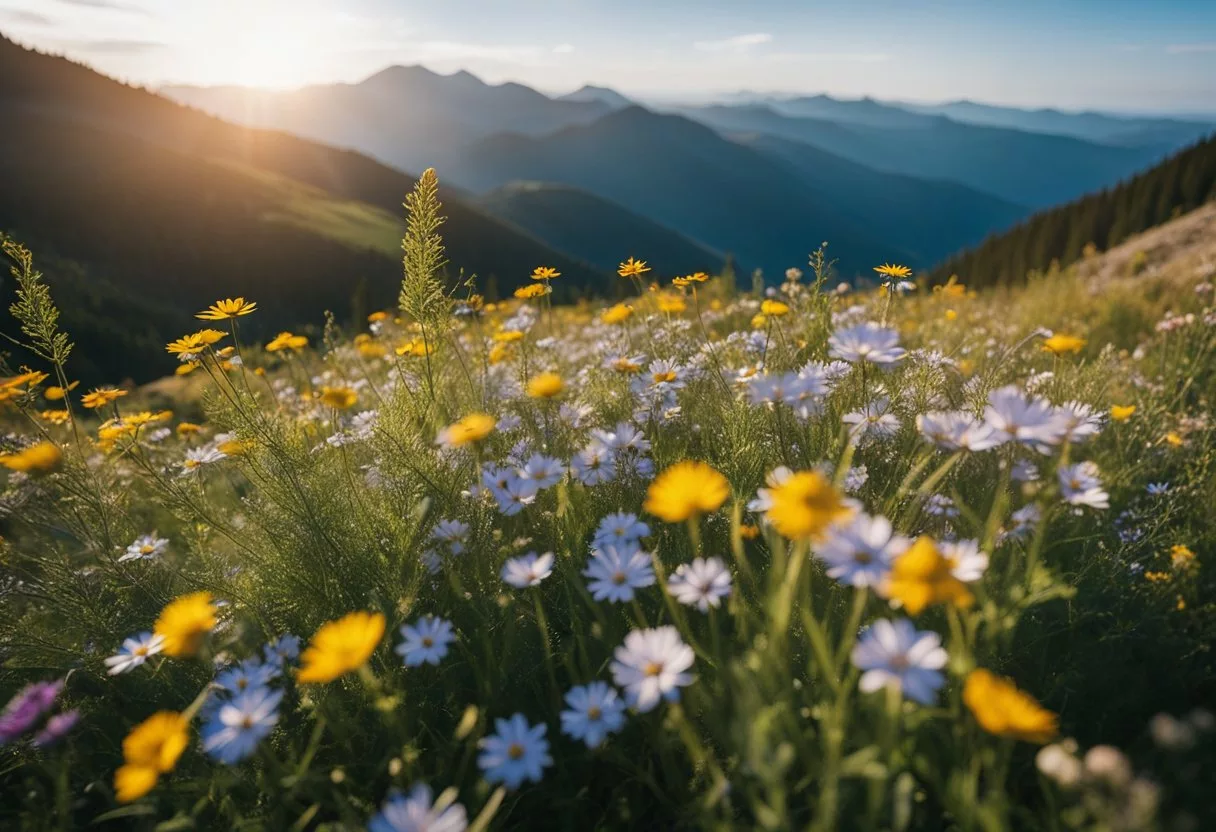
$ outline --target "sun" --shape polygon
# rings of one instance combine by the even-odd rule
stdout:
[[[274,3],[258,5],[221,0],[205,4],[180,22],[187,36],[178,51],[178,73],[194,83],[212,85],[235,85],[282,89],[300,86],[316,80],[319,54],[324,54],[328,36],[324,19],[298,12],[292,13],[290,7]]]

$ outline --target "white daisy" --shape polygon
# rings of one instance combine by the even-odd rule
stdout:
[[[109,675],[116,675],[127,672],[145,663],[150,657],[163,651],[164,637],[160,635],[154,635],[150,632],[144,632],[135,636],[125,639],[118,653],[104,660]]]
[[[457,639],[450,621],[432,616],[424,616],[416,621],[414,625],[402,625],[400,632],[405,640],[395,648],[395,652],[403,657],[405,666],[412,667],[427,663],[437,666],[449,651],[449,644]]]
[[[501,578],[508,584],[517,588],[524,588],[538,585],[551,574],[555,556],[551,552],[538,555],[534,552],[530,552],[522,556],[508,560],[504,565],[501,571]]]
[[[439,521],[432,532],[431,538],[447,546],[449,552],[454,555],[462,554],[466,548],[470,533],[470,527],[467,523],[457,520],[444,519]]]
[[[565,474],[565,467],[560,460],[539,454],[533,454],[522,467],[519,473],[522,478],[533,483],[538,490],[547,489],[557,484]]]
[[[884,327],[874,322],[866,322],[859,325],[836,330],[829,339],[830,356],[852,363],[867,362],[879,367],[886,367],[896,363],[905,357],[906,351],[898,345],[899,337],[896,330]]]
[[[1109,494],[1102,488],[1097,465],[1092,462],[1087,461],[1073,465],[1061,467],[1057,473],[1063,497],[1069,504],[1100,509],[1109,508]]]
[[[926,705],[932,704],[945,680],[940,670],[945,666],[948,656],[937,633],[929,631],[918,631],[909,619],[886,620],[880,618],[864,631],[852,652],[852,661],[863,673],[858,684],[863,692],[873,692],[888,686],[896,687],[908,698]]]
[[[845,414],[842,418],[843,423],[852,426],[853,435],[859,439],[885,439],[895,436],[898,432],[901,424],[898,418],[889,412],[890,402],[888,398],[880,397],[866,404],[861,410]]]
[[[119,563],[135,560],[149,559],[159,556],[165,552],[169,544],[167,539],[159,538],[157,534],[153,532],[139,537],[126,548],[124,555],[120,556],[118,560]]]
[[[730,595],[732,579],[729,571],[720,559],[713,557],[707,559],[697,558],[690,563],[679,565],[667,582],[668,592],[681,603],[691,606],[696,606],[701,612],[707,612],[710,607],[718,608],[722,599]]]
[[[605,516],[598,525],[593,537],[592,546],[597,549],[608,547],[629,548],[638,546],[642,538],[651,534],[651,528],[639,519],[636,514],[625,512],[617,512]]]
[[[624,713],[625,705],[614,688],[602,681],[596,681],[584,686],[576,686],[566,694],[565,701],[569,707],[560,714],[563,733],[577,740],[583,740],[589,749],[599,746],[607,735],[620,730],[625,720]]]
[[[674,701],[679,699],[679,688],[691,684],[694,678],[687,670],[694,664],[694,651],[682,641],[675,626],[665,626],[656,628],[630,631],[623,644],[614,650],[615,659],[610,666],[615,683],[625,690],[627,704],[641,712],[648,712],[658,705],[661,699]]]
[[[656,581],[650,554],[636,548],[620,548],[608,546],[594,552],[583,574],[589,578],[588,589],[596,601],[628,602],[634,599],[635,589],[653,585]]]
[[[204,752],[222,763],[230,765],[238,762],[253,753],[260,741],[272,731],[279,719],[278,708],[284,692],[266,687],[260,687],[244,691],[219,707],[200,730]]]
[[[1050,446],[1057,445],[1063,440],[1066,430],[1065,420],[1049,402],[1041,398],[1028,398],[1018,387],[1010,385],[993,391],[988,396],[988,405],[985,410],[985,422],[995,430],[995,438],[1002,442],[1010,441],[1021,443],[1045,452]]]
[[[1104,424],[1104,414],[1096,412],[1090,405],[1075,401],[1071,401],[1057,408],[1057,413],[1061,420],[1065,439],[1070,442],[1076,443],[1101,432]]]
[[[909,538],[893,534],[891,523],[884,517],[859,513],[846,524],[832,527],[824,539],[813,544],[814,551],[827,565],[827,575],[844,584],[859,587],[876,587],[886,579],[896,558],[910,546]]]
[[[545,736],[548,727],[543,724],[530,726],[522,713],[516,713],[508,720],[496,719],[496,733],[481,740],[478,746],[483,750],[477,760],[488,783],[501,783],[509,789],[516,789],[525,781],[539,782],[542,778],[543,769],[553,763],[549,753],[549,744]]]
[[[368,832],[465,832],[468,825],[466,808],[457,802],[435,805],[432,792],[428,784],[415,784],[408,795],[394,794],[382,804],[381,811],[369,821]]]
[[[1004,440],[998,438],[995,430],[991,425],[973,418],[970,414],[960,411],[935,411],[917,415],[917,428],[925,438],[942,448],[948,450],[967,450],[975,452],[986,450],[996,446]]]
[[[611,481],[615,474],[615,460],[612,450],[594,440],[572,458],[570,467],[572,475],[582,484],[586,486],[593,486]]]
[[[981,580],[989,564],[989,554],[980,551],[978,541],[970,539],[956,541],[943,541],[939,543],[938,548],[942,556],[948,563],[953,576],[962,582],[969,583]]]
[[[181,476],[185,476],[195,473],[205,466],[213,464],[227,458],[227,455],[211,445],[187,450],[186,457],[182,464]]]

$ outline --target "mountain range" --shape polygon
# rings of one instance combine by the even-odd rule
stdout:
[[[1130,147],[1153,146],[1168,150],[1193,142],[1213,132],[1214,122],[1174,118],[1123,116],[1090,111],[1070,113],[1050,108],[1027,110],[961,100],[938,105],[906,104],[900,106],[916,112],[938,114],[959,122],[1073,137],[1099,143]]]
[[[951,181],[1029,208],[1051,205],[1110,184],[1158,161],[1167,151],[1158,146],[1120,147],[1093,143],[1070,137],[959,123],[948,118],[897,111],[895,115],[873,114],[871,121],[836,121],[804,114],[819,108],[785,105],[783,113],[773,105],[756,104],[735,106],[710,106],[680,111],[724,133],[757,132],[801,142],[880,171],[922,178]]]
[[[779,271],[800,261],[821,238],[832,240],[846,277],[883,254],[902,258],[915,267],[927,267],[1034,212],[1124,180],[1210,130],[1212,125],[1192,121],[1019,110],[957,102],[937,112],[925,106],[814,96],[753,98],[745,103],[644,107],[610,88],[590,86],[553,98],[518,84],[486,84],[465,71],[443,76],[420,66],[396,66],[354,84],[318,85],[284,93],[228,88],[168,87],[164,94],[234,121],[283,130],[366,153],[402,169],[436,166],[447,180],[478,194],[519,181],[533,183],[527,195],[535,210],[546,195],[534,183],[568,186],[619,205],[710,250],[733,253],[744,267]],[[603,263],[584,243],[593,236],[571,219],[559,226],[526,226],[552,246],[577,257]],[[483,204],[494,212],[505,203],[491,199]]]
[[[64,304],[65,320],[80,344],[73,360],[83,378],[110,378],[132,365],[129,354],[163,355],[162,344],[196,324],[191,313],[222,297],[247,296],[259,301],[259,313],[245,324],[251,337],[318,319],[327,308],[342,318],[394,304],[401,277],[402,198],[413,185],[412,176],[352,152],[334,149],[283,133],[233,125],[142,89],[126,86],[64,59],[31,51],[0,37],[0,217],[0,227],[34,249],[58,297],[88,302]],[[442,192],[450,273],[476,273],[482,285],[506,291],[524,282],[537,264],[562,270],[567,291],[608,286],[605,273],[553,249],[522,229],[492,216],[459,191],[448,187]],[[167,367],[151,361],[145,371],[152,374]]]
[[[1035,210],[1116,185],[1211,127],[1196,121],[1023,111],[957,102],[944,112],[871,100],[843,101],[823,96],[768,98],[718,105],[645,107],[608,88],[589,86],[556,98],[515,83],[488,85],[467,72],[442,76],[420,67],[391,67],[357,84],[332,84],[279,93],[230,88],[134,89],[62,58],[34,52],[0,37],[0,227],[35,247],[56,291],[77,301],[64,319],[79,336],[82,378],[112,377],[134,350],[143,353],[194,325],[191,313],[219,297],[245,295],[260,301],[259,315],[247,325],[253,337],[316,319],[325,308],[348,320],[393,302],[400,277],[401,200],[422,167],[437,166],[443,185],[450,276],[473,273],[490,297],[507,293],[540,264],[562,271],[561,293],[614,293],[613,265],[630,255],[651,261],[658,276],[719,268],[730,256],[741,269],[779,274],[827,239],[842,278],[860,275],[884,259],[928,269],[986,240],[989,250],[1005,228],[1018,232]],[[1159,197],[1165,207],[1181,185]]]
[[[612,272],[619,266],[626,241],[629,250],[641,257],[653,257],[657,253],[665,273],[684,274],[700,271],[717,274],[725,264],[724,254],[643,217],[621,205],[572,186],[541,182],[513,181],[477,197],[477,203],[489,212],[520,227],[545,240],[559,240],[597,268]]]

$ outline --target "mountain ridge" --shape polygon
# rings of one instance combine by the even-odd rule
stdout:
[[[1031,271],[1046,271],[1054,264],[1067,267],[1085,255],[1090,244],[1099,252],[1119,245],[1130,236],[1155,227],[1181,214],[1216,199],[1216,135],[1177,153],[1157,165],[1110,188],[1033,215],[1002,234],[993,235],[980,244],[938,264],[931,274],[938,281],[956,273],[973,285],[1018,283]]]
[[[1121,148],[1091,143],[1069,137],[982,126],[962,125],[943,117],[933,117],[910,128],[897,130],[856,123],[847,124],[816,118],[783,115],[770,105],[720,106],[681,109],[680,113],[723,131],[768,133],[784,138],[801,141],[877,170],[930,179],[952,180],[1031,208],[1054,204],[1106,186],[1158,161],[1159,150],[1150,148]]]
[[[585,259],[597,268],[613,271],[629,252],[637,252],[663,274],[684,274],[700,271],[715,273],[725,264],[725,255],[612,201],[571,185],[530,181],[511,181],[478,197],[477,202],[495,215],[527,230],[557,250]],[[626,240],[630,249],[627,253],[620,247]]]
[[[251,338],[316,319],[328,307],[344,320],[395,302],[401,278],[399,246],[403,197],[414,184],[409,176],[355,153],[322,146],[284,133],[232,125],[63,59],[29,50],[0,37],[0,116],[7,126],[0,134],[0,226],[58,267],[47,275],[56,297],[89,296],[123,310],[113,299],[126,295],[128,312],[74,331],[93,381],[123,367],[122,355],[136,338],[164,343],[194,325],[193,312],[220,297],[242,295],[260,300],[259,314],[245,324]],[[460,269],[497,283],[505,291],[526,282],[533,267],[546,263],[564,271],[567,288],[609,286],[606,274],[552,249],[521,228],[493,216],[444,187],[445,235],[453,278]]]

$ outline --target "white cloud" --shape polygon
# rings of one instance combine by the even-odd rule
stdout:
[[[697,50],[716,52],[729,51],[740,52],[745,51],[754,46],[762,45],[773,41],[773,35],[766,33],[748,33],[720,40],[698,41],[693,44]]]
[[[413,60],[423,62],[485,60],[524,64],[535,64],[540,62],[545,51],[541,47],[531,46],[497,45],[436,40],[403,44],[403,51],[407,52]]]
[[[113,0],[59,0],[62,4],[99,9],[107,9],[144,15],[149,14],[148,10],[139,6],[123,2],[116,2]]]
[[[565,43],[554,47],[552,51],[556,54],[569,54],[575,52],[575,46]]]
[[[1207,53],[1216,52],[1216,42],[1208,43],[1172,44],[1165,47],[1166,53],[1175,55],[1180,54]]]
[[[892,58],[891,54],[874,52],[875,53],[862,52],[858,53],[775,53],[764,57],[770,63],[782,63],[787,64],[821,62],[848,63],[879,63],[888,61]]]
[[[0,18],[13,23],[37,26],[48,26],[52,24],[53,20],[45,15],[36,12],[23,9],[0,9]]]
[[[129,39],[97,39],[66,42],[73,50],[98,55],[137,55],[166,49],[167,45],[161,42]]]

